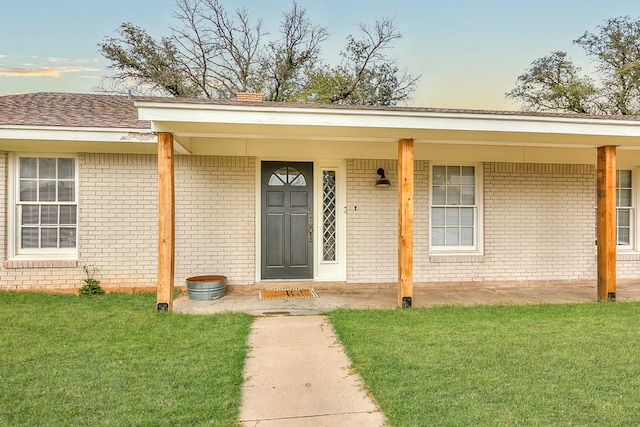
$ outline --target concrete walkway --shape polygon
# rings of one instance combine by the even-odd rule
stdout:
[[[250,352],[246,361],[240,420],[244,426],[253,427],[358,426],[382,426],[385,418],[363,389],[360,377],[350,370],[350,363],[325,316],[274,317],[260,317],[255,320],[249,339]]]

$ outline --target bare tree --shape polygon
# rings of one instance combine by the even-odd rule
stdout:
[[[366,71],[369,65],[375,66],[379,63],[388,63],[387,59],[383,52],[386,49],[392,46],[395,41],[399,40],[402,36],[395,28],[393,20],[387,19],[377,20],[373,26],[367,26],[361,23],[358,26],[362,36],[359,40],[350,35],[348,36],[347,51],[342,53],[347,63],[353,70],[353,74],[349,85],[345,87],[336,97],[333,102],[347,99],[352,96],[358,86],[366,76]]]
[[[328,38],[327,28],[313,25],[302,8],[294,1],[292,7],[289,11],[283,12],[280,27],[281,40],[277,42],[271,42],[268,47],[267,54],[263,59],[262,66],[263,71],[269,76],[264,89],[266,99],[272,101],[290,101],[293,95],[299,92],[304,84],[303,80],[304,72],[310,71],[319,59],[320,49],[320,44]]]
[[[407,100],[419,79],[400,72],[395,62],[385,54],[401,36],[390,19],[377,20],[373,26],[359,25],[361,38],[348,37],[342,63],[332,68],[322,62],[320,57],[321,45],[329,36],[326,28],[312,23],[305,10],[294,0],[290,9],[283,12],[277,39],[265,41],[267,35],[260,20],[252,21],[246,9],[238,9],[232,14],[227,13],[220,0],[176,0],[175,17],[179,24],[171,28],[172,36],[156,41],[143,30],[130,24],[121,24],[118,37],[106,38],[99,46],[102,54],[112,62],[109,68],[115,71],[113,80],[121,82],[135,82],[141,89],[154,88],[175,96],[195,96],[211,98],[234,98],[237,92],[251,91],[262,92],[267,100],[279,102],[296,101],[388,105]]]
[[[179,55],[183,67],[207,98],[231,98],[239,91],[253,90],[256,81],[260,59],[258,55],[264,33],[261,21],[252,24],[245,9],[239,9],[232,15],[228,15],[218,0],[176,0],[177,10],[174,16],[184,25],[173,29],[175,42],[181,47]]]

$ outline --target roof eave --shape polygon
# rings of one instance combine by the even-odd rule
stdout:
[[[212,133],[216,132],[215,126],[220,124],[282,126],[299,126],[335,128],[338,135],[340,128],[398,129],[404,132],[399,138],[412,137],[405,132],[428,130],[498,133],[519,133],[547,135],[572,135],[624,137],[640,137],[640,118],[614,118],[574,115],[527,115],[504,112],[453,112],[432,110],[331,108],[325,107],[278,105],[257,105],[175,102],[163,102],[147,100],[139,100],[134,102],[139,111],[140,119],[152,121],[152,129],[158,130],[157,124],[163,123],[161,128],[166,131],[171,128],[171,123],[196,123],[209,125]]]
[[[156,143],[157,139],[153,132],[148,128],[113,128],[79,127],[41,126],[9,125],[0,125],[0,140],[5,140],[10,139],[54,141],[73,141],[96,142],[119,142],[142,143]]]

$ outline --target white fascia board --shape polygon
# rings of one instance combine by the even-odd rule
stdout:
[[[625,136],[640,137],[640,120],[621,120],[579,117],[531,116],[483,113],[461,113],[410,111],[340,109],[261,106],[252,105],[248,106],[211,104],[163,103],[144,101],[136,101],[140,119],[163,122],[175,122],[276,125],[382,128],[470,131],[563,134],[609,136]]]
[[[25,140],[75,141],[100,142],[120,142],[143,143],[157,143],[157,138],[150,129],[121,128],[82,128],[47,126],[28,126],[0,125],[0,139]]]

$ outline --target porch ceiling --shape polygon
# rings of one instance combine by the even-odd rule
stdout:
[[[605,145],[615,145],[622,149],[640,150],[640,119],[561,115],[526,115],[521,113],[489,112],[454,112],[413,109],[387,109],[321,108],[288,106],[282,107],[273,104],[263,105],[222,104],[136,101],[141,120],[150,120],[154,132],[170,132],[187,147],[191,138],[218,140],[281,140],[356,142],[394,142],[403,138],[413,138],[416,144],[463,144],[497,146],[523,146],[565,148],[594,148]]]

